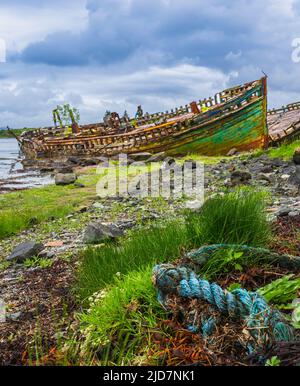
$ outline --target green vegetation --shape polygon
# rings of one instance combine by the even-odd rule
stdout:
[[[61,218],[75,211],[83,205],[87,204],[90,200],[95,198],[96,192],[96,185],[103,176],[102,173],[98,174],[96,168],[92,168],[79,176],[78,182],[83,183],[85,187],[78,189],[72,185],[68,186],[60,186],[50,185],[43,187],[0,195],[0,239],[17,233],[34,225],[53,219]],[[136,175],[137,171],[148,171],[147,166],[131,166],[129,167],[120,167],[119,172],[120,178],[127,174],[129,180]],[[119,214],[122,208],[116,207],[114,211]]]
[[[72,118],[77,123],[79,123],[80,119],[80,113],[78,109],[74,107],[67,103],[66,103],[62,105],[58,105],[57,108],[53,111],[58,113],[58,118],[63,126],[70,126],[72,123]],[[55,127],[57,123],[56,120],[55,122],[56,118],[54,115],[54,121]]]
[[[291,302],[297,297],[297,293],[300,289],[300,278],[298,278],[291,280],[294,276],[292,273],[272,282],[264,287],[260,288],[258,292],[269,302],[275,304],[279,306],[286,305]]]
[[[28,267],[28,268],[32,267],[47,268],[51,267],[52,266],[54,261],[50,259],[42,258],[40,258],[36,256],[36,257],[26,259],[24,262],[24,266]]]
[[[233,270],[242,272],[245,267],[253,266],[261,263],[260,258],[254,258],[251,256],[245,256],[243,252],[240,252],[232,250],[227,251],[222,250],[214,254],[210,260],[201,268],[201,272],[203,276],[207,279],[212,279],[214,280],[221,274],[227,273]]]
[[[270,359],[268,359],[265,366],[277,367],[280,366],[281,362],[279,358],[276,356],[274,356]]]
[[[13,134],[10,133],[6,130],[0,130],[0,139],[3,138],[14,138]],[[22,132],[30,130],[35,130],[31,128],[24,128],[22,129],[12,129],[13,133],[18,136],[22,134]]]
[[[65,187],[57,186],[45,186],[47,187],[38,188],[0,195],[0,239],[19,232],[34,225],[50,219],[59,218],[64,216],[74,211],[84,203],[93,197],[93,190],[88,188],[84,189],[77,189],[72,186]]]
[[[159,320],[163,318],[164,313],[156,298],[156,292],[151,280],[152,264],[139,271],[133,271],[129,273],[123,278],[116,278],[114,285],[103,291],[98,292],[91,300],[90,309],[80,315],[80,319],[85,340],[81,350],[81,354],[84,359],[85,363],[92,363],[96,352],[101,352],[101,365],[115,364],[119,365],[132,363],[133,355],[137,361],[136,356],[146,354],[144,351],[149,343],[148,333],[150,329],[156,327]]]
[[[268,151],[268,155],[272,158],[282,158],[286,160],[290,160],[293,156],[294,153],[296,149],[300,147],[300,140],[298,140],[291,143],[283,144],[279,147],[278,148],[274,148]]]
[[[182,248],[188,246],[188,241],[184,224],[177,221],[170,221],[163,224],[159,224],[150,228],[146,227],[130,234],[117,245],[108,244],[103,246],[86,249],[83,253],[81,265],[78,274],[78,290],[81,298],[85,299],[91,295],[112,282],[117,275],[123,275],[134,270],[141,269],[146,266],[155,264],[161,262],[166,262],[179,257]]]
[[[271,232],[265,212],[266,202],[266,194],[248,189],[240,189],[232,193],[228,193],[222,196],[217,196],[206,201],[201,209],[199,213],[188,213],[187,218],[188,233],[193,239],[193,244],[197,246],[208,244],[228,243],[229,244],[245,244],[253,246],[266,246],[270,238]]]

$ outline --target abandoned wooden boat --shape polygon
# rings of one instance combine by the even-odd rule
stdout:
[[[165,113],[149,114],[143,115],[140,109],[137,119],[120,119],[116,113],[112,113],[103,123],[79,126],[74,124],[71,133],[66,134],[64,128],[50,127],[23,133],[19,140],[22,151],[28,157],[59,157],[73,155],[110,156],[121,153],[130,154],[144,152],[155,153],[164,152],[168,155],[182,155],[192,153],[197,153],[205,155],[225,155],[233,148],[242,151],[267,147],[269,138],[267,124],[267,77],[258,80],[225,90],[217,94],[212,98],[201,100]]]

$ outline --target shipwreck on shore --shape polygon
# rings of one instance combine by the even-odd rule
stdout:
[[[75,156],[113,156],[121,153],[130,154],[145,152],[154,154],[160,152],[173,156],[195,153],[206,155],[225,155],[232,149],[239,151],[245,151],[253,149],[266,148],[270,145],[275,145],[300,134],[300,103],[295,103],[279,109],[267,111],[267,77],[258,80],[225,90],[208,99],[200,100],[164,113],[144,114],[140,106],[135,118],[131,119],[126,115],[121,119],[117,113],[111,113],[100,123],[79,126],[72,117],[72,124],[69,131],[63,126],[57,127],[55,119],[55,126],[24,132],[18,139],[22,151],[27,158]]]

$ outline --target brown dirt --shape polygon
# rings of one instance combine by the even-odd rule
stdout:
[[[34,363],[36,359],[34,352],[35,348],[32,343],[39,341],[43,342],[43,353],[39,353],[46,356],[56,350],[57,342],[57,333],[64,333],[67,327],[72,320],[72,314],[74,310],[74,302],[70,292],[71,283],[73,279],[73,273],[69,263],[57,259],[50,268],[30,270],[24,270],[22,280],[15,283],[7,283],[9,290],[9,299],[5,299],[7,304],[12,304],[13,307],[21,310],[21,317],[16,321],[8,321],[0,324],[0,365],[16,365]],[[2,284],[2,289],[6,284]]]

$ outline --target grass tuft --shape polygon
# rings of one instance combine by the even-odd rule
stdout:
[[[98,293],[91,299],[90,308],[86,312],[81,314],[79,318],[81,323],[82,332],[85,338],[82,346],[81,344],[81,356],[88,359],[89,364],[94,363],[95,360],[100,360],[100,365],[110,365],[114,364],[119,365],[130,364],[134,356],[139,355],[141,347],[147,347],[147,338],[148,332],[156,326],[159,320],[165,316],[163,311],[157,300],[156,292],[151,280],[152,264],[143,270],[131,272],[123,278],[117,278],[114,285],[107,290]],[[94,357],[97,352],[97,359]]]
[[[206,201],[201,209],[198,213],[188,213],[186,219],[188,234],[191,237],[193,246],[198,247],[204,245],[224,243],[225,244],[246,244],[252,246],[265,246],[270,239],[271,231],[270,225],[267,220],[265,202],[266,194],[243,188],[231,193],[228,193],[223,196],[217,196]]]

